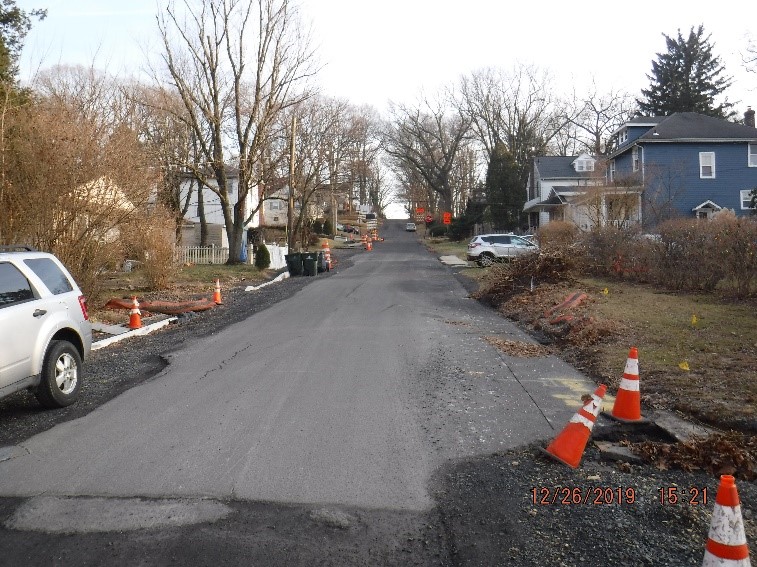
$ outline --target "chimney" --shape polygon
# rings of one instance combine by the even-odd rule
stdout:
[[[755,128],[755,111],[751,109],[750,105],[747,110],[744,114],[744,124],[753,128]]]

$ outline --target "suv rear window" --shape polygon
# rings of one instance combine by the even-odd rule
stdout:
[[[34,299],[34,294],[30,284],[26,277],[12,264],[5,262],[0,262],[0,307],[11,305]]]
[[[29,266],[51,292],[55,295],[69,292],[73,290],[71,283],[55,262],[48,258],[24,259],[24,263]]]

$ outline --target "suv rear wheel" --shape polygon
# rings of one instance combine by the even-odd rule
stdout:
[[[42,368],[40,383],[35,391],[35,395],[40,403],[44,406],[54,408],[65,407],[75,402],[78,397],[81,386],[81,378],[82,360],[78,351],[69,341],[57,340],[50,343]]]
[[[479,266],[484,267],[491,266],[494,262],[494,255],[488,252],[484,252],[479,255],[478,262]]]

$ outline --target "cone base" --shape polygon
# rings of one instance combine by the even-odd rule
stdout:
[[[539,449],[543,454],[547,456],[551,459],[559,462],[574,469],[578,469],[578,465],[574,465],[566,461],[554,454],[548,451],[546,448],[540,447]]]
[[[642,415],[639,419],[632,419],[616,416],[611,413],[603,411],[601,414],[602,415],[620,423],[632,424],[633,423],[648,423],[651,421]]]

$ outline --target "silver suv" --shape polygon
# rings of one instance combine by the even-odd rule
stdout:
[[[467,261],[475,261],[482,267],[489,266],[496,261],[501,261],[520,256],[536,252],[539,250],[538,245],[527,239],[511,233],[509,234],[489,234],[479,235],[472,238],[468,245],[467,256]]]
[[[87,312],[86,299],[70,274],[54,255],[17,247],[0,247],[0,399],[23,389],[31,389],[41,404],[47,407],[64,407],[75,402],[80,393],[82,381],[82,362],[89,356],[92,340],[92,331]]]

